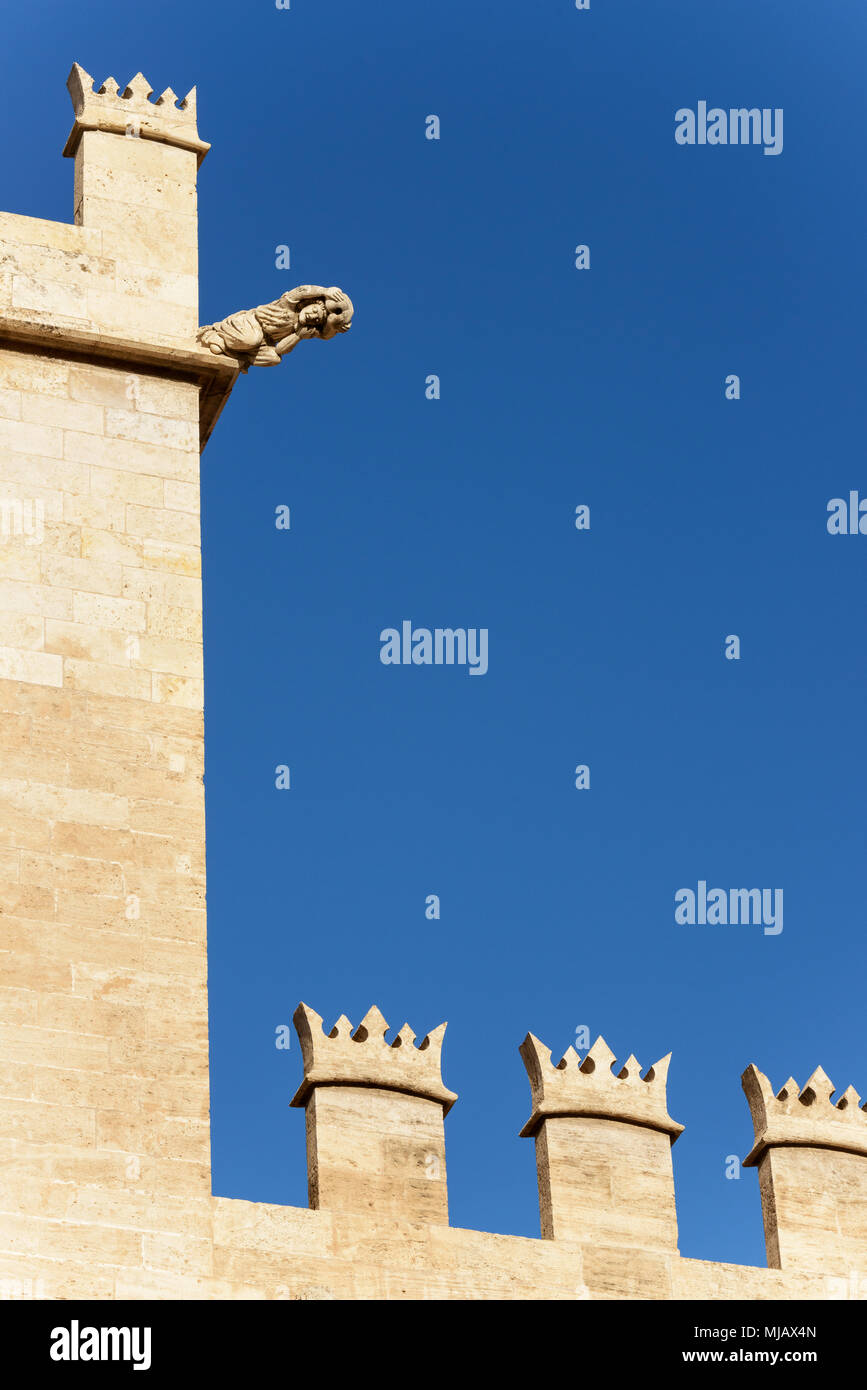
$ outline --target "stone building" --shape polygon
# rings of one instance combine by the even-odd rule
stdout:
[[[171,90],[156,101],[140,73],[122,92],[111,79],[98,90],[77,64],[69,78],[75,118],[64,153],[75,161],[74,222],[65,224],[0,213],[0,1157],[0,1294],[28,1298],[812,1298],[867,1296],[867,1117],[851,1088],[833,1105],[833,1085],[819,1069],[801,1090],[790,1080],[778,1094],[754,1067],[744,1077],[757,1140],[746,1162],[758,1168],[770,1268],[743,1268],[680,1257],[670,1150],[682,1127],[667,1115],[665,1059],[642,1076],[634,1057],[615,1073],[605,1041],[555,1067],[547,1048],[529,1034],[521,1049],[531,1083],[531,1115],[523,1132],[536,1140],[542,1238],[534,1240],[449,1227],[444,1120],[456,1097],[441,1080],[442,1027],[417,1046],[406,1026],[389,1045],[384,1018],[372,1008],[353,1035],[345,1017],[327,1035],[317,1014],[302,1004],[296,1014],[305,1078],[293,1104],[306,1108],[310,1209],[212,1197],[209,1140],[199,497],[199,455],[240,372],[279,359],[307,336],[329,337],[348,328],[353,307],[339,289],[309,286],[200,330],[197,306],[196,170],[210,147],[198,137],[194,93],[179,106]]]

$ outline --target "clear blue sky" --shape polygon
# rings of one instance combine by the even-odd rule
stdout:
[[[583,14],[568,0],[490,3],[327,0],[127,4],[50,2],[6,12],[0,108],[4,206],[15,212],[72,220],[72,164],[59,158],[72,118],[64,83],[72,61],[124,83],[141,68],[157,91],[199,84],[199,131],[213,145],[200,173],[201,316],[207,322],[306,282],[342,285],[357,305],[352,333],[241,379],[202,460],[214,1186],[221,1195],[306,1205],[303,1115],[287,1107],[300,1076],[300,1051],[276,1051],[273,1034],[302,998],[325,1016],[358,1019],[372,1002],[419,1034],[448,1018],[443,1073],[461,1098],[446,1122],[452,1224],[533,1235],[539,1232],[533,1144],[517,1137],[530,1097],[517,1046],[529,1028],[560,1055],[582,1024],[647,1065],[671,1049],[670,1113],[687,1127],[673,1151],[683,1254],[764,1264],[756,1174],[725,1180],[726,1155],[746,1155],[753,1136],[738,1077],[753,1060],[779,1085],[822,1064],[839,1086],[867,1087],[864,1035],[864,538],[827,535],[827,500],[867,486],[864,464],[864,9],[848,0],[732,0],[724,5],[598,0]],[[408,617],[419,626],[487,627],[490,669],[481,679],[460,668],[382,666],[378,633]],[[784,109],[784,152],[676,145],[674,111],[699,102]],[[674,892],[702,878],[711,886],[784,888],[784,931],[675,925]],[[741,375],[741,401],[724,400],[726,374]],[[574,269],[576,244],[591,245],[591,270]],[[576,764],[591,766],[591,790],[574,790]],[[572,525],[578,503],[591,505],[591,531]],[[741,661],[723,658],[726,635],[740,635]],[[291,766],[291,791],[274,789],[276,765]],[[291,506],[291,532],[274,529],[277,505]],[[424,918],[429,893],[441,895],[441,921]],[[425,140],[426,115],[441,117],[441,140]],[[291,271],[274,268],[277,245],[290,245]],[[429,373],[441,376],[441,400],[424,399]]]

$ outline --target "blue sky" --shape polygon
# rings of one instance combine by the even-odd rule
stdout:
[[[846,0],[742,0],[697,8],[695,0],[502,3],[294,0],[288,12],[266,3],[49,4],[6,14],[0,118],[16,130],[3,144],[4,204],[11,211],[71,221],[72,165],[59,157],[72,117],[64,85],[71,62],[124,83],[140,68],[158,91],[198,84],[200,133],[213,144],[199,176],[202,322],[310,282],[342,285],[357,306],[352,333],[241,379],[202,460],[214,1188],[221,1195],[306,1205],[303,1117],[287,1105],[300,1077],[300,1051],[277,1051],[273,1035],[302,998],[332,1022],[341,1011],[357,1022],[372,1002],[419,1034],[448,1018],[443,1075],[461,1097],[446,1122],[452,1224],[537,1235],[534,1145],[518,1138],[530,1095],[517,1047],[529,1028],[560,1056],[581,1025],[647,1065],[672,1049],[668,1108],[687,1129],[673,1150],[682,1254],[741,1263],[765,1263],[756,1174],[725,1180],[726,1156],[747,1154],[753,1137],[739,1075],[752,1060],[779,1085],[822,1064],[838,1085],[867,1089],[861,986],[864,966],[863,575],[867,538],[827,535],[827,501],[867,487],[864,465],[864,10]],[[379,632],[401,623],[489,629],[489,671],[381,665]],[[784,108],[784,150],[676,145],[674,111],[698,104]],[[784,930],[675,925],[674,893],[703,879],[711,886],[784,889]],[[591,506],[590,531],[574,530],[577,504]],[[591,246],[591,269],[574,269],[576,244]],[[741,400],[724,399],[727,374],[741,376]],[[291,766],[291,790],[275,790],[276,765]],[[726,635],[741,637],[741,660],[724,659]],[[590,790],[574,789],[576,764],[590,765]],[[278,505],[291,506],[291,531],[274,528]],[[440,141],[425,140],[427,115],[440,116]],[[441,400],[424,398],[430,373],[441,376]],[[441,896],[441,920],[424,917],[430,893]],[[291,270],[274,266],[280,244],[290,246]]]

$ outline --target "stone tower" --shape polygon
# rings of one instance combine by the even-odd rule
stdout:
[[[0,594],[2,941],[2,1019],[4,1035],[3,1157],[22,1250],[46,1293],[56,1292],[60,1261],[64,1290],[113,1294],[113,1276],[92,1272],[105,1252],[119,1266],[152,1254],[159,1269],[190,1230],[180,1218],[187,1203],[210,1195],[204,841],[199,452],[237,374],[237,366],[198,348],[196,172],[209,147],[197,135],[194,91],[179,109],[170,90],[154,103],[140,73],[121,94],[111,80],[99,92],[77,64],[69,79],[75,118],[64,153],[74,159],[74,226],[0,214],[0,501],[3,511]],[[133,1229],[147,1208],[164,1211],[160,1233]]]

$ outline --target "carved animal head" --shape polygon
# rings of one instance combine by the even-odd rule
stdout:
[[[353,305],[348,296],[337,287],[329,287],[326,292],[324,303],[326,314],[325,322],[320,331],[320,336],[324,339],[349,330],[354,311]]]

